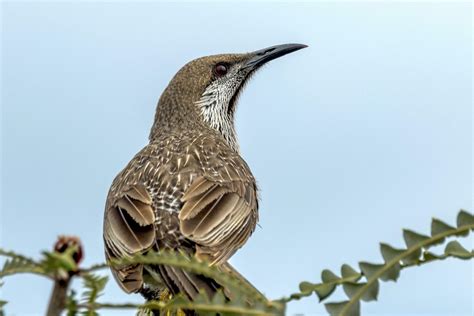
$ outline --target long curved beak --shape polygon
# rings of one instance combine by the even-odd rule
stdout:
[[[243,65],[241,69],[246,69],[253,70],[258,68],[264,64],[272,60],[304,48],[309,46],[302,44],[281,44],[283,45],[278,45],[270,47],[253,52],[249,54],[251,56],[249,60]]]

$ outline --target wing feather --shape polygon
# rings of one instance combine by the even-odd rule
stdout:
[[[106,255],[107,259],[120,258],[144,252],[151,248],[155,241],[155,232],[153,224],[155,217],[152,206],[152,200],[144,186],[140,185],[134,185],[125,190],[114,198],[108,201],[104,221],[104,237],[106,249]],[[133,265],[131,266],[118,267],[112,269],[114,276],[123,290],[129,293],[138,291],[143,283],[143,265]]]
[[[242,246],[254,230],[257,220],[257,204],[256,189],[254,183],[248,181],[228,179],[238,173],[229,167],[224,170],[218,178],[210,179],[204,176],[196,178],[182,197],[183,206],[179,215],[180,229],[184,236],[197,244],[199,252],[208,256],[215,262],[222,262],[227,260],[236,250]],[[224,175],[226,181],[222,181],[222,174]]]

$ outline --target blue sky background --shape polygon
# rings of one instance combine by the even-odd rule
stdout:
[[[158,98],[172,76],[186,62],[199,56],[228,52],[246,52],[281,43],[294,42],[309,44],[309,48],[272,62],[256,75],[240,99],[237,123],[242,153],[258,180],[261,190],[261,226],[243,249],[232,258],[233,264],[271,299],[294,292],[301,280],[319,281],[319,272],[326,267],[337,271],[343,262],[355,266],[359,260],[381,261],[377,242],[384,241],[402,247],[402,226],[427,233],[432,215],[453,223],[459,208],[472,209],[472,3],[450,1],[414,3],[335,2],[301,3],[115,3],[2,2],[1,195],[1,246],[35,256],[52,244],[59,233],[80,235],[85,247],[85,265],[103,261],[102,220],[105,197],[112,179],[137,151],[145,145]],[[365,315],[473,315],[474,280],[472,262],[449,260],[404,272],[397,283],[381,283],[379,301],[362,306]],[[43,315],[52,284],[38,277],[20,276],[6,279],[1,298],[8,300],[7,315]],[[325,310],[314,297],[288,305],[288,314],[320,315]],[[140,301],[140,297],[124,295],[112,280],[103,301]],[[339,292],[334,298],[343,299]]]

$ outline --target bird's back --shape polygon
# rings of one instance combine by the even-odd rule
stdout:
[[[118,175],[111,186],[106,205],[104,225],[104,236],[107,259],[118,258],[146,252],[151,249],[158,250],[169,249],[185,251],[193,255],[203,256],[219,264],[224,262],[243,245],[253,231],[258,219],[257,189],[254,178],[244,160],[214,132],[184,131],[176,133],[169,133],[155,139],[138,153]],[[124,290],[128,292],[137,292],[143,288],[143,266],[136,265],[122,267],[113,270],[114,275]],[[169,276],[163,267],[160,271],[164,282],[172,292],[194,292],[181,285],[176,275]],[[193,294],[185,293],[192,298]]]

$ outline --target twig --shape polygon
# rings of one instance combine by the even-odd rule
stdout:
[[[49,316],[60,316],[62,312],[65,308],[66,304],[67,293],[71,282],[71,278],[67,277],[66,279],[55,280],[53,290],[51,294],[46,315]]]

